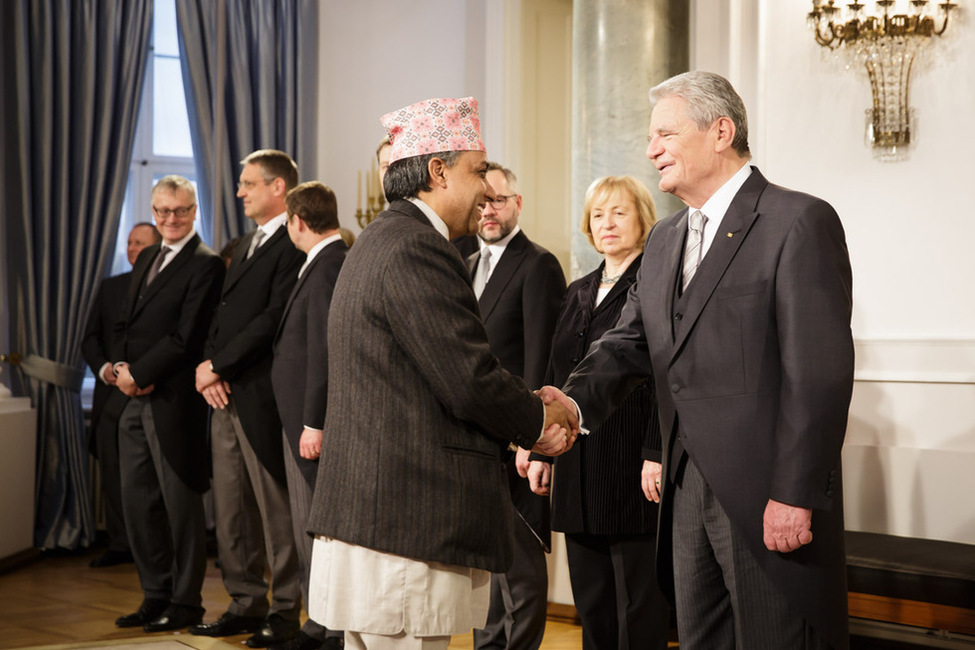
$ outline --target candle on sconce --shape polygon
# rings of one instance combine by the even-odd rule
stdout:
[[[362,208],[362,174],[361,170],[358,170],[357,193],[357,212],[361,212]]]

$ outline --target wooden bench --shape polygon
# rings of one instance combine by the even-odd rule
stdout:
[[[975,635],[975,545],[888,535],[846,531],[846,542],[850,616],[859,618],[970,635]]]

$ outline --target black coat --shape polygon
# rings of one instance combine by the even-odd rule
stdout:
[[[273,361],[271,374],[275,399],[289,447],[303,476],[310,486],[314,486],[318,469],[318,461],[301,458],[299,451],[300,438],[305,426],[323,430],[327,403],[328,375],[327,323],[334,286],[348,249],[343,241],[339,240],[329,244],[317,253],[295,285],[289,298],[273,343]]]
[[[638,385],[605,422],[588,435],[580,436],[571,450],[555,460],[552,490],[552,528],[565,533],[614,534],[652,534],[656,531],[657,505],[645,498],[641,486],[641,472],[644,459],[660,462],[661,439],[652,379]],[[546,382],[560,387],[592,344],[618,322],[629,289],[635,281],[640,262],[639,257],[629,265],[620,279],[598,306],[594,306],[604,265],[569,286],[555,332],[549,369]]]
[[[95,381],[91,412],[91,423],[89,443],[89,450],[96,456],[95,433],[98,429],[98,424],[111,394],[118,391],[115,387],[105,384],[98,375],[103,365],[114,361],[111,357],[115,327],[121,315],[132,273],[128,272],[104,279],[100,284],[95,300],[88,315],[81,345],[82,356],[95,376]]]
[[[285,227],[280,227],[250,258],[246,258],[255,230],[241,241],[228,269],[207,341],[204,358],[209,358],[216,373],[230,383],[234,404],[241,421],[244,432],[255,453],[269,473],[282,484],[286,483],[281,432],[282,427],[275,402],[271,380],[272,342],[304,256],[292,243]]]
[[[117,325],[114,361],[128,361],[132,377],[140,387],[155,386],[149,395],[153,416],[163,454],[174,471],[193,489],[204,492],[209,483],[209,453],[206,432],[207,404],[195,388],[195,370],[202,357],[204,343],[225,271],[224,262],[195,234],[149,286],[145,286],[145,277],[160,247],[157,243],[144,249],[136,261],[121,318]],[[117,389],[111,396],[109,402],[129,399]]]
[[[505,370],[524,379],[531,390],[543,387],[558,310],[565,293],[565,277],[557,260],[549,251],[531,242],[521,230],[510,240],[492,272],[479,300],[479,308],[492,351],[499,359]],[[533,493],[525,479],[518,476],[513,456],[506,464],[512,502],[524,520],[533,530],[547,550],[551,547],[551,535],[549,499]],[[480,254],[476,252],[467,258],[472,277],[476,270]]]

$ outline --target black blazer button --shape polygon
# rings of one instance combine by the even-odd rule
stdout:
[[[577,364],[578,363],[580,359],[577,357],[576,357],[572,359],[572,363],[575,364]]]
[[[830,489],[826,491],[825,495],[828,497],[833,497],[834,493],[835,492],[831,489]]]
[[[676,313],[674,317],[675,320],[677,321],[681,321],[683,316],[682,317],[682,313]]]
[[[677,393],[680,391],[681,387],[679,384],[675,383],[671,385],[671,389],[673,393]]]

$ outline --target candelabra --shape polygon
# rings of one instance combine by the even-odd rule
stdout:
[[[951,13],[958,5],[949,1],[937,3],[937,17],[928,13],[929,0],[908,0],[908,13],[894,13],[895,0],[874,0],[875,12],[868,15],[864,4],[856,0],[847,4],[845,10],[837,7],[834,0],[812,0],[813,8],[808,18],[818,44],[838,53],[841,49],[846,53],[847,67],[862,63],[867,70],[872,92],[872,107],[866,110],[867,122],[867,139],[879,159],[886,160],[902,159],[911,140],[911,124],[914,114],[908,103],[911,70],[916,56],[923,45],[946,31]]]
[[[373,160],[366,177],[365,208],[363,208],[363,190],[362,186],[363,174],[362,170],[358,170],[357,199],[357,207],[355,215],[360,228],[365,228],[382,210],[385,206],[385,195],[380,182],[375,160]]]

